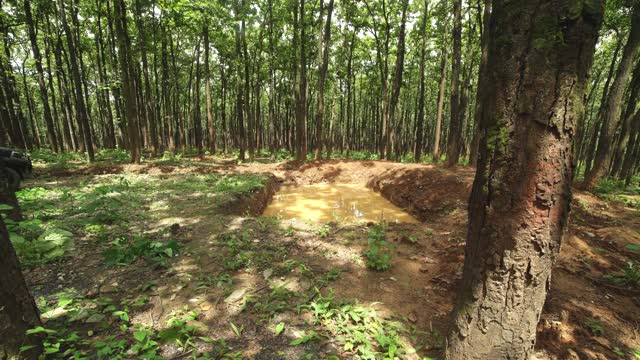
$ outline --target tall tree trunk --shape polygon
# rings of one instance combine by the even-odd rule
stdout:
[[[630,151],[633,149],[627,149],[627,146],[629,142],[632,123],[637,111],[638,113],[637,106],[638,97],[640,94],[640,62],[637,62],[634,69],[631,82],[629,86],[629,95],[627,99],[627,105],[625,109],[622,113],[622,120],[619,138],[613,151],[613,161],[611,171],[611,175],[617,176],[620,172],[625,153],[625,149]]]
[[[194,134],[195,144],[197,149],[197,153],[201,155],[203,147],[202,141],[203,139],[202,134],[202,130],[200,102],[200,81],[201,77],[200,64],[200,42],[198,41],[196,52],[196,80],[194,86],[193,114],[194,128]]]
[[[320,65],[318,80],[318,93],[316,119],[316,145],[315,160],[321,160],[322,156],[323,141],[322,136],[322,125],[324,114],[324,97],[326,76],[328,67],[331,32],[331,20],[334,4],[334,0],[330,0],[327,10],[327,17],[324,28],[324,36],[321,27],[319,33],[319,54],[318,58]],[[324,40],[324,48],[321,47]],[[322,17],[320,17],[320,22],[322,22]]]
[[[71,69],[72,73],[75,92],[76,110],[76,116],[82,128],[85,148],[89,156],[89,161],[93,162],[95,159],[92,139],[88,116],[85,106],[82,88],[82,82],[79,65],[78,64],[77,55],[71,30],[66,18],[66,14],[64,2],[65,1],[59,0],[60,19],[66,35],[67,43],[71,65]]]
[[[509,1],[495,0],[491,21],[487,76],[480,128],[481,136],[477,170],[469,203],[469,222],[463,274],[453,315],[453,325],[448,336],[445,359],[529,359],[533,352],[536,336],[536,328],[550,284],[551,270],[559,250],[571,200],[572,158],[571,145],[575,124],[584,106],[584,92],[604,9],[602,2],[581,3],[577,8],[572,1],[526,0]],[[532,47],[532,43],[545,45]]]
[[[302,162],[306,161],[306,150],[305,141],[307,108],[306,107],[306,100],[307,78],[306,73],[305,26],[304,21],[305,15],[304,8],[305,0],[299,0],[299,13],[296,20],[298,33],[297,37],[299,42],[298,46],[294,45],[294,49],[299,52],[300,73],[297,80],[296,109],[296,131],[295,135],[296,147],[296,160]]]
[[[275,127],[275,98],[276,86],[275,63],[275,43],[273,27],[274,27],[273,6],[273,0],[268,0],[268,10],[269,24],[268,28],[269,36],[269,97],[268,106],[269,128],[270,139],[269,144],[269,148],[272,160],[276,160],[276,150],[278,146],[277,141],[278,138]]]
[[[395,115],[399,99],[402,81],[404,65],[405,43],[405,34],[408,0],[402,0],[402,14],[398,40],[397,52],[394,77],[390,102],[389,106],[388,127],[388,136],[385,155],[387,160],[391,160],[393,150],[395,146],[395,133],[396,129],[401,129],[401,127],[395,125]]]
[[[236,79],[237,86],[236,87],[236,116],[239,135],[238,143],[239,147],[239,160],[244,163],[245,157],[245,142],[246,138],[244,124],[244,114],[245,108],[244,103],[242,73],[244,58],[242,50],[240,27],[241,20],[238,18],[235,31],[236,51],[235,57]],[[236,16],[241,17],[240,11],[238,9]]]
[[[142,67],[144,86],[146,110],[147,119],[149,124],[149,130],[148,130],[151,148],[151,155],[154,156],[158,153],[158,140],[157,127],[154,108],[154,100],[149,75],[147,52],[145,48],[146,42],[144,28],[142,21],[141,10],[141,0],[135,0],[136,16],[136,20],[139,36],[139,46],[141,50],[142,63]]]
[[[113,113],[111,107],[111,101],[109,95],[109,86],[107,86],[107,70],[106,68],[107,58],[105,54],[105,49],[103,41],[102,25],[101,16],[102,12],[101,7],[101,0],[97,0],[96,4],[99,10],[98,12],[97,23],[98,33],[96,34],[97,52],[99,53],[99,57],[102,61],[98,69],[99,76],[102,87],[101,91],[103,96],[106,113],[106,123],[105,146],[109,148],[114,149],[116,146],[115,130],[113,118]]]
[[[0,359],[37,359],[42,349],[39,345],[40,339],[34,336],[25,335],[26,330],[33,328],[41,324],[37,308],[24,280],[16,253],[13,247],[3,220],[0,215],[0,266],[0,313]],[[14,194],[9,187],[9,175],[6,171],[5,163],[0,163],[0,187],[1,203],[17,208],[18,204]],[[34,345],[33,349],[20,353],[20,347]]]
[[[625,87],[631,73],[633,62],[640,46],[640,3],[635,2],[631,23],[631,27],[628,39],[623,50],[623,54],[611,89],[605,105],[606,109],[604,114],[604,118],[593,165],[589,172],[585,174],[585,178],[582,185],[585,190],[592,191],[602,177],[606,176],[610,163],[612,155],[611,149],[619,119]]]
[[[55,133],[55,128],[49,103],[47,87],[45,83],[45,76],[42,64],[42,60],[37,39],[35,25],[32,14],[30,0],[24,0],[25,21],[27,25],[29,37],[38,75],[38,84],[40,92],[40,99],[42,103],[45,123],[47,130],[48,139],[51,147],[54,152],[58,152],[59,150],[58,140]]]
[[[213,155],[216,153],[216,139],[215,126],[212,107],[211,84],[209,65],[209,32],[208,25],[203,25],[203,34],[205,51],[204,52],[204,71],[205,81],[206,103],[208,138],[208,146],[210,154]]]
[[[114,0],[114,19],[119,48],[118,50],[123,100],[125,104],[129,149],[131,153],[131,162],[139,164],[141,159],[140,150],[139,133],[139,129],[137,121],[137,112],[136,93],[134,85],[134,75],[132,67],[132,61],[129,37],[128,38],[127,27],[126,8],[123,0]]]
[[[78,151],[78,146],[73,127],[72,116],[73,118],[73,111],[69,94],[66,73],[65,75],[62,59],[62,40],[59,34],[56,43],[56,47],[54,50],[54,57],[56,68],[56,73],[57,85],[59,95],[62,99],[61,109],[63,110],[63,132],[65,140],[71,147],[74,151]]]
[[[478,126],[481,118],[483,101],[482,100],[484,85],[486,74],[488,45],[489,41],[488,37],[490,29],[490,21],[492,0],[484,0],[484,7],[482,19],[481,36],[481,56],[479,68],[478,82],[476,89],[476,100],[474,116],[473,132],[469,160],[471,166],[476,166],[479,142],[479,137]]]
[[[246,24],[244,15],[241,22],[241,35],[243,56],[244,72],[244,84],[245,112],[247,120],[247,126],[245,140],[247,142],[249,153],[249,161],[253,163],[255,148],[255,135],[254,116],[251,105],[251,94],[250,87],[251,89],[250,76],[250,61],[247,44],[246,33]],[[243,10],[245,3],[243,0]]]
[[[632,121],[631,138],[622,165],[620,173],[620,178],[624,178],[627,186],[630,184],[633,173],[633,168],[637,159],[635,151],[640,147],[640,110],[637,110]]]
[[[17,111],[14,107],[20,109],[19,102],[14,104],[13,87],[11,80],[12,73],[10,69],[9,58],[2,55],[0,61],[0,76],[2,80],[2,96],[3,98],[0,104],[2,108],[0,112],[1,113],[3,125],[5,125],[8,132],[8,137],[12,144],[19,148],[26,148],[27,146],[22,130],[24,126],[24,118],[21,119],[16,116]],[[5,49],[8,47],[7,43],[5,42]],[[3,143],[8,145],[8,142]]]
[[[461,60],[461,0],[453,0],[453,8],[454,20],[452,37],[453,43],[451,81],[450,122],[447,144],[447,153],[446,166],[456,166],[459,160],[462,125],[462,119],[460,115],[459,77]]]
[[[414,161],[419,163],[422,155],[424,126],[425,89],[426,86],[425,81],[425,73],[426,51],[426,31],[428,16],[428,0],[424,0],[424,7],[422,17],[422,21],[420,25],[421,45],[421,49],[419,71],[419,91],[418,110],[416,122],[414,153]]]
[[[346,134],[345,132],[346,143],[345,147],[347,151],[346,156],[348,157],[353,144],[353,136],[355,133],[355,113],[351,104],[356,102],[352,100],[355,97],[354,90],[353,72],[353,57],[356,35],[355,37],[355,31],[352,33],[351,40],[349,44],[349,52],[347,64],[347,86],[347,92],[346,127]]]
[[[441,156],[440,149],[441,136],[442,128],[442,121],[444,109],[444,102],[447,78],[447,64],[446,66],[447,59],[446,44],[443,38],[443,46],[441,54],[441,61],[440,68],[441,72],[440,77],[439,90],[437,104],[437,110],[436,123],[434,133],[433,162],[438,162]]]

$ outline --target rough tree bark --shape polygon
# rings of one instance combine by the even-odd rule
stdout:
[[[583,110],[585,89],[604,9],[602,1],[575,2],[568,0],[496,0],[493,5],[489,39],[488,64],[480,126],[481,136],[477,170],[469,203],[469,223],[463,272],[445,353],[445,359],[528,359],[533,353],[536,335],[536,327],[550,284],[551,270],[559,250],[571,198],[572,165],[571,146],[575,124]]]
[[[585,190],[592,191],[602,177],[606,176],[612,157],[612,147],[616,129],[618,124],[626,85],[631,73],[633,62],[640,47],[640,3],[635,2],[628,39],[625,45],[620,63],[605,106],[604,119],[592,168],[585,174],[585,178],[582,186]]]
[[[39,344],[39,339],[33,336],[26,336],[25,331],[40,325],[40,319],[36,305],[29,292],[22,274],[16,253],[9,239],[9,235],[1,216],[0,219],[0,340],[0,359],[37,359],[41,351]],[[9,178],[4,163],[0,163],[0,194],[9,201],[9,205],[17,208],[18,205],[14,194],[9,192]],[[35,345],[28,351],[20,353],[20,348],[26,345]]]

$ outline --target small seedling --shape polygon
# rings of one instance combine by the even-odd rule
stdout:
[[[386,229],[384,223],[373,225],[373,229],[368,232],[368,246],[365,251],[366,263],[368,267],[376,270],[383,271],[389,269],[391,266],[392,254],[390,250],[391,246],[385,240],[385,233]]]
[[[318,338],[318,336],[314,331],[310,331],[307,335],[303,332],[302,336],[290,342],[289,345],[294,346],[304,344],[308,342]]]
[[[586,318],[584,323],[589,329],[593,335],[600,336],[604,334],[604,328],[600,320],[599,319],[591,318]]]
[[[622,273],[615,275],[607,275],[606,278],[616,283],[616,284],[629,286],[640,287],[640,267],[634,261],[629,261],[626,266],[622,269]]]
[[[233,322],[230,322],[230,325],[234,333],[237,337],[241,337],[244,330],[244,325],[242,325],[238,328]]]
[[[275,329],[275,336],[279,336],[284,330],[285,324],[282,322],[281,322],[276,325],[274,331]]]

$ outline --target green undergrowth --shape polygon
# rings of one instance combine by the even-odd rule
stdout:
[[[166,267],[170,258],[177,255],[180,248],[180,244],[176,240],[160,241],[156,239],[150,234],[145,234],[141,235],[137,235],[130,239],[126,237],[120,237],[112,241],[109,248],[104,251],[103,254],[106,264],[114,266],[115,265],[125,266],[133,263],[140,258],[144,258],[161,266]]]
[[[180,210],[172,210],[171,198],[188,196],[213,197],[213,203],[229,201],[227,196],[216,198],[221,195],[243,196],[264,186],[268,180],[266,176],[250,174],[229,174],[187,175],[172,177],[126,174],[95,177],[84,177],[75,182],[58,182],[22,189],[16,193],[24,216],[23,221],[17,222],[6,219],[11,238],[23,266],[32,266],[57,260],[64,256],[78,244],[78,240],[99,242],[109,248],[105,253],[108,262],[114,264],[131,263],[141,256],[152,258],[161,263],[176,253],[178,249],[175,239],[168,239],[165,233],[149,232],[149,225],[158,217],[171,216]],[[151,211],[153,205],[159,201],[164,206],[161,210]],[[8,205],[0,204],[4,209]]]
[[[374,306],[335,299],[331,294],[332,282],[340,278],[343,270],[338,267],[325,270],[313,266],[303,258],[294,257],[298,237],[295,228],[282,228],[279,219],[268,217],[245,218],[236,229],[217,234],[207,250],[188,247],[180,227],[152,226],[157,220],[182,215],[187,203],[173,199],[188,197],[200,204],[217,206],[219,194],[243,195],[264,186],[269,178],[259,175],[188,174],[179,176],[122,174],[97,176],[47,183],[19,191],[18,197],[25,216],[25,221],[10,224],[13,239],[24,266],[37,266],[45,262],[56,261],[77,251],[97,251],[103,264],[111,267],[128,266],[145,262],[160,267],[170,267],[172,258],[178,255],[215,264],[215,269],[180,275],[180,291],[188,291],[200,297],[214,296],[223,300],[240,288],[234,279],[241,273],[254,274],[265,283],[248,289],[238,301],[239,313],[229,320],[233,333],[207,328],[197,306],[179,303],[163,309],[163,319],[151,319],[136,314],[157,311],[157,296],[165,296],[158,290],[165,282],[159,278],[149,278],[125,292],[118,291],[110,299],[104,292],[90,299],[72,289],[37,300],[45,321],[41,327],[29,330],[42,338],[47,358],[102,359],[159,359],[167,356],[167,351],[177,351],[192,359],[241,359],[249,331],[248,321],[269,330],[283,347],[294,347],[300,358],[318,358],[317,353],[326,338],[332,338],[345,351],[363,359],[395,359],[424,348],[415,344],[434,343],[432,334],[420,333],[406,321],[383,317],[375,311]],[[372,268],[383,270],[391,266],[391,247],[385,240],[385,224],[378,224],[369,229],[369,244],[364,257]],[[310,231],[319,238],[331,237],[331,225]],[[304,316],[309,322],[288,322],[289,317]],[[337,355],[328,355],[322,359],[338,359]],[[184,216],[202,216],[197,211]]]
[[[640,266],[636,262],[632,261],[628,261],[617,273],[605,275],[605,279],[610,281],[617,285],[627,287],[636,288],[640,288]]]
[[[640,178],[634,177],[629,185],[625,185],[625,181],[616,179],[608,178],[601,179],[594,189],[595,194],[606,200],[621,203],[626,206],[640,210]]]
[[[87,153],[69,152],[54,153],[47,149],[36,149],[28,152],[34,163],[54,168],[72,168],[89,164]],[[199,154],[196,148],[188,148],[183,151],[174,152],[166,150],[152,157],[150,153],[143,153],[141,159],[143,163],[165,165],[179,165],[188,166],[193,165],[200,155],[212,156],[209,151],[204,151]],[[365,150],[343,150],[335,149],[330,155],[325,149],[322,154],[323,159],[366,161],[381,159],[378,152]],[[129,152],[121,149],[102,149],[95,153],[95,162],[106,164],[123,164],[130,163],[131,159]],[[272,162],[291,161],[295,160],[295,153],[291,152],[286,149],[277,149],[273,154],[267,149],[257,149],[254,155],[254,162]],[[217,153],[213,155],[217,158],[226,160],[233,159],[238,159],[240,154],[238,149],[232,149],[225,153]],[[395,160],[404,163],[416,163],[413,153],[408,153]],[[417,162],[424,163],[432,163],[433,159],[430,154],[426,154]],[[315,156],[315,149],[307,153],[307,160],[313,160]],[[249,158],[248,151],[245,155],[245,159]]]
[[[216,339],[206,336],[197,321],[201,315],[187,306],[171,311],[163,323],[156,325],[149,323],[133,323],[132,318],[135,313],[147,305],[150,296],[144,294],[118,301],[108,297],[100,297],[96,299],[85,298],[73,289],[69,289],[46,298],[42,297],[37,300],[39,309],[45,322],[41,325],[26,332],[42,338],[44,356],[50,359],[123,359],[127,358],[146,359],[163,359],[160,346],[172,344],[184,352],[193,351],[199,344],[208,350],[190,357],[196,359],[234,359],[241,355],[230,348],[223,339]],[[23,352],[31,347],[24,346]]]

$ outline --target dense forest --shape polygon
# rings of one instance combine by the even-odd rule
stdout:
[[[192,151],[213,153],[239,150],[239,160],[253,160],[258,153],[285,150],[300,159],[350,155],[354,151],[365,151],[378,158],[408,161],[442,160],[451,165],[461,162],[475,163],[477,148],[477,123],[481,112],[482,74],[486,66],[486,50],[491,1],[331,1],[290,1],[270,0],[257,2],[113,0],[36,1],[2,1],[2,125],[0,142],[27,149],[48,148],[55,152],[74,151],[86,154],[91,160],[98,149],[127,149],[137,164],[142,156],[153,157],[168,152]],[[574,144],[575,161],[590,188],[602,177],[609,175],[628,180],[637,171],[640,148],[637,104],[640,85],[640,69],[636,57],[640,36],[638,8],[617,0],[608,3],[588,87],[584,112],[577,126]]]
[[[640,0],[205,0],[0,0],[0,358],[282,359],[545,359],[640,358],[638,332],[640,273]]]

